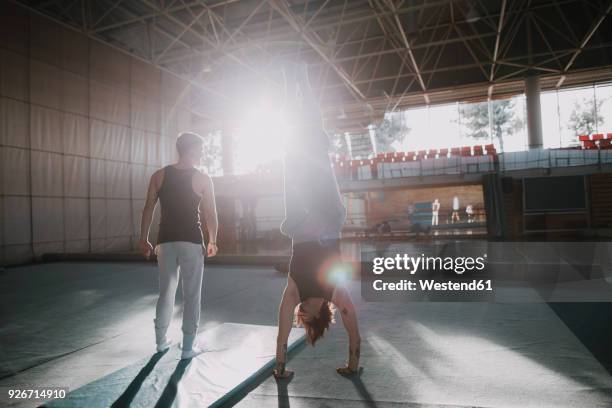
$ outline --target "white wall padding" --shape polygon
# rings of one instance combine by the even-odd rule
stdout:
[[[29,43],[29,30],[30,17],[28,11],[10,2],[4,1],[0,3],[0,46],[27,55]]]
[[[161,164],[164,166],[174,163],[177,159],[176,142],[176,137],[172,138],[166,137],[161,137],[160,142]]]
[[[32,13],[31,18],[30,43],[30,52],[31,58],[49,63],[59,67],[61,62],[61,26],[48,19]]]
[[[28,85],[29,67],[28,60],[25,56],[4,49],[0,49],[0,94],[9,97],[24,101],[28,101],[29,97],[28,92]]]
[[[132,91],[131,98],[131,124],[132,128],[140,129],[158,133],[160,126],[160,111],[159,104],[147,97]]]
[[[189,83],[165,71],[162,71],[161,76],[161,98],[162,102],[171,106],[175,105],[178,106],[186,106],[188,103],[185,98],[186,89]]]
[[[129,200],[121,200],[109,199],[107,202],[107,237],[127,237],[131,235],[131,229],[132,221],[131,206]]]
[[[159,153],[160,136],[154,133],[146,132],[145,135],[146,157],[146,164],[150,165],[154,165],[158,166],[161,162],[160,151]]]
[[[61,133],[63,138],[63,143],[64,153],[69,154],[85,156],[89,155],[89,121],[87,117],[77,115],[69,113],[62,113],[61,123],[62,129]]]
[[[30,225],[30,199],[27,197],[21,197],[5,196],[3,202],[3,219],[2,225],[4,229],[4,239],[5,245],[28,244],[32,241],[30,234],[31,229]]]
[[[161,127],[161,132],[163,136],[176,138],[179,132],[177,110],[170,105],[165,104],[161,106],[161,114],[162,118]]]
[[[87,240],[89,236],[89,203],[87,199],[75,198],[66,198],[64,204],[65,218],[65,238],[67,241],[72,240]]]
[[[90,79],[113,86],[125,90],[129,89],[130,67],[130,58],[126,54],[93,40],[90,44]]]
[[[61,66],[63,69],[82,76],[86,78],[89,74],[89,39],[85,36],[73,30],[61,27]]]
[[[106,238],[107,235],[106,222],[107,213],[106,208],[106,199],[90,199],[90,214],[91,236],[93,238]]]
[[[89,159],[84,157],[70,156],[63,156],[64,164],[63,168],[64,172],[64,197],[79,197],[81,198],[88,197],[89,193]]]
[[[57,109],[61,109],[61,105],[62,71],[58,68],[49,64],[35,60],[31,60],[30,67],[30,101],[34,104],[38,104],[47,107]]]
[[[90,148],[90,153],[92,158],[105,158],[108,142],[108,133],[109,123],[98,120],[92,119],[90,122],[90,132],[89,134],[90,138],[89,142]]]
[[[129,105],[129,95],[127,92],[111,86],[97,82],[90,81],[90,116],[94,118],[127,126],[129,125],[130,106]]]
[[[145,204],[145,200],[138,200],[134,199],[136,200],[132,200],[132,214],[133,228],[132,232],[133,236],[138,237],[140,236],[140,222],[142,214],[143,209]]]
[[[4,195],[22,195],[24,196],[29,194],[30,155],[28,151],[22,148],[0,147],[0,184],[1,186],[0,193]]]
[[[89,82],[86,78],[64,70],[62,74],[61,90],[62,108],[66,111],[86,116],[89,114]]]
[[[107,161],[99,159],[90,159],[90,197],[95,198],[106,198],[106,165]]]
[[[161,71],[157,68],[147,63],[136,59],[131,59],[131,70],[130,74],[131,84],[131,89],[147,97],[147,99],[157,102],[159,102],[161,96],[160,92],[161,78]]]
[[[35,151],[31,151],[32,196],[50,196],[61,197],[63,194],[63,156],[59,154]]]
[[[129,164],[125,163],[108,161],[106,164],[106,198],[130,199],[130,185]]]
[[[129,161],[132,163],[142,164],[146,163],[146,154],[145,133],[143,130],[131,129],[131,135],[130,139],[131,145],[131,156]]]
[[[192,130],[191,127],[191,113],[188,111],[184,109],[177,109],[177,116],[178,132],[188,131]]]
[[[73,252],[123,250],[132,248],[139,234],[140,217],[150,177],[160,166],[176,162],[175,138],[182,131],[197,131],[207,125],[207,120],[193,116],[193,90],[188,82],[65,27],[6,2],[0,2],[0,264],[32,260],[34,254],[61,251]],[[159,218],[157,209],[151,229],[151,241],[156,242]]]
[[[7,98],[0,97],[0,143],[7,146],[24,147],[29,147],[29,105],[23,102]]]
[[[131,167],[132,198],[135,200],[144,200],[146,197],[148,187],[149,179],[146,172],[147,170],[145,166],[137,164],[132,164]]]
[[[114,160],[128,162],[130,157],[130,143],[129,139],[130,129],[127,127],[113,124],[108,127],[108,147],[104,157],[110,160]]]
[[[61,116],[60,111],[35,105],[31,105],[31,148],[40,150],[49,151],[62,152]]]
[[[32,201],[33,231],[33,243],[62,242],[64,239],[63,198],[46,198],[33,197]]]

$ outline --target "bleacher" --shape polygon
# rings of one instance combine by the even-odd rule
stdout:
[[[591,135],[582,135],[578,137],[581,144],[575,147],[551,149],[532,149],[523,151],[498,153],[492,144],[400,152],[379,153],[374,158],[352,159],[335,155],[331,157],[332,165],[339,180],[363,180],[444,175],[469,174],[542,168],[548,169],[562,167],[612,164],[612,133],[598,133]]]
[[[348,180],[355,180],[433,175],[454,174],[472,172],[476,173],[493,171],[497,160],[497,153],[493,144],[483,146],[481,145],[402,152],[395,152],[379,153],[376,157],[367,159],[349,159],[337,156],[332,156],[332,164],[339,179]]]

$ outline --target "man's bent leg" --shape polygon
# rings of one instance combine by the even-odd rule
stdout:
[[[158,250],[159,284],[159,295],[156,307],[156,318],[154,319],[157,348],[167,348],[168,342],[166,335],[173,313],[175,300],[175,296],[178,283],[178,254],[175,242],[169,242],[160,244]]]
[[[187,242],[181,242],[179,252],[179,262],[182,278],[182,288],[184,300],[183,321],[182,325],[183,337],[183,350],[187,351],[193,348],[194,343],[199,325],[201,305],[201,292],[204,262],[203,249],[201,245]]]

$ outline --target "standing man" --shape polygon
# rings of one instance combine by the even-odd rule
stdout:
[[[158,257],[159,275],[159,294],[154,322],[157,348],[158,353],[167,349],[173,344],[166,336],[167,330],[172,318],[179,275],[179,269],[182,276],[182,289],[184,304],[182,329],[183,333],[182,353],[181,358],[186,359],[194,357],[203,351],[195,342],[200,319],[201,299],[201,290],[204,262],[204,256],[213,257],[217,252],[216,240],[218,224],[212,179],[208,176],[196,169],[203,155],[203,140],[199,135],[189,132],[179,134],[176,143],[179,159],[177,163],[165,167],[155,172],[151,177],[146,200],[142,215],[139,248],[143,255],[148,259],[154,250],[148,238],[154,210],[158,200],[161,204],[161,216],[155,253]],[[199,218],[203,215],[209,239],[208,246],[204,245],[202,226]]]

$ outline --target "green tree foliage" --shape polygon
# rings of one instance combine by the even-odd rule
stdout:
[[[375,139],[377,151],[382,153],[395,151],[393,144],[396,142],[402,142],[411,130],[406,124],[403,118],[403,112],[392,112],[386,114],[380,124],[375,129]]]
[[[603,105],[606,100],[599,100],[596,111],[593,98],[586,98],[574,102],[573,109],[571,113],[567,127],[577,135],[596,133],[598,127],[602,125],[604,121],[604,118],[601,114]]]
[[[516,116],[515,101],[508,99],[504,100],[497,100],[489,102],[460,105],[460,119],[463,126],[468,129],[468,136],[477,139],[483,139],[491,137],[491,136],[499,141],[500,149],[503,152],[503,137],[507,137],[511,135],[524,125],[523,120]]]

